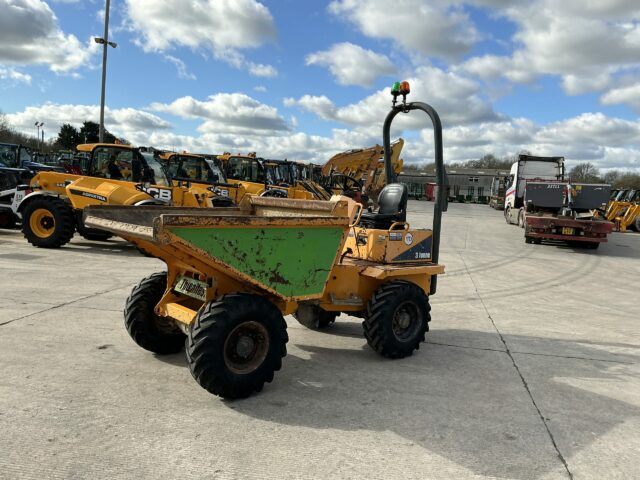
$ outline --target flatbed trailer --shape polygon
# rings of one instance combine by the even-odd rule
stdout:
[[[526,215],[525,232],[525,241],[528,243],[540,243],[544,240],[567,242],[570,245],[581,246],[594,249],[598,248],[600,244],[607,242],[607,235],[613,231],[613,223],[607,221],[590,218],[591,219],[579,219],[566,216],[538,213]]]

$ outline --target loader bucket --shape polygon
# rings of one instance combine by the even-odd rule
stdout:
[[[275,198],[253,197],[240,208],[189,209],[169,207],[91,207],[85,210],[85,223],[89,226],[112,232],[138,245],[170,265],[180,262],[197,266],[200,273],[210,278],[228,277],[252,290],[266,292],[286,300],[299,300],[321,297],[330,273],[344,245],[352,215],[346,200],[326,201],[305,201]]]

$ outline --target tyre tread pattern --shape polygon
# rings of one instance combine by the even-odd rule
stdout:
[[[71,208],[65,201],[57,197],[49,196],[45,196],[31,200],[24,209],[22,227],[23,234],[29,243],[38,248],[58,248],[68,243],[74,235],[76,226],[75,217]],[[31,231],[29,224],[30,213],[39,208],[47,208],[54,216],[57,228],[53,235],[45,239],[40,238]]]
[[[209,302],[199,312],[189,332],[186,342],[187,361],[192,376],[203,388],[213,394],[229,399],[246,398],[254,392],[262,391],[264,383],[269,383],[273,380],[275,372],[282,368],[282,359],[287,355],[286,344],[288,340],[287,325],[279,309],[265,298],[255,295],[240,293],[223,295],[216,301]],[[270,348],[263,363],[253,372],[246,374],[235,374],[228,369],[225,363],[223,348],[226,337],[235,324],[253,315],[259,315],[253,319],[265,325],[270,335]]]
[[[379,354],[388,358],[402,358],[412,355],[413,351],[418,350],[421,342],[425,342],[425,335],[428,331],[430,319],[430,307],[428,297],[421,288],[411,282],[399,280],[384,284],[376,291],[367,304],[365,319],[363,323],[364,335],[369,345]],[[424,323],[415,338],[403,344],[397,341],[391,329],[390,317],[393,313],[395,299],[405,298],[409,296],[423,305]]]
[[[165,332],[158,329],[156,323],[156,316],[154,309],[164,294],[167,282],[167,272],[157,272],[143,279],[132,291],[126,302],[124,312],[124,320],[126,329],[135,343],[146,350],[162,355],[180,352],[184,345],[184,334],[177,329],[175,333]]]

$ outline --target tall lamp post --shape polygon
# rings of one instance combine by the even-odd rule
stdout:
[[[104,119],[105,97],[106,74],[107,56],[107,52],[109,45],[113,48],[117,48],[117,43],[108,41],[108,28],[109,22],[110,0],[106,0],[105,13],[104,36],[101,38],[97,37],[93,38],[96,43],[103,45],[102,76],[101,95],[100,112],[99,135],[99,143],[104,143]]]
[[[42,128],[44,124],[45,123],[36,121],[35,123],[36,129],[37,127],[36,146],[39,153],[40,150],[40,128]],[[43,137],[44,135],[44,130],[43,132]]]

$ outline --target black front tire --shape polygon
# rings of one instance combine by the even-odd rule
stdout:
[[[411,355],[414,351],[419,349],[420,343],[424,341],[430,319],[430,307],[428,298],[424,291],[415,284],[405,281],[394,281],[380,286],[367,304],[367,309],[365,319],[363,323],[365,337],[369,345],[379,354],[388,358],[403,358]]]
[[[524,208],[520,208],[519,212],[518,213],[518,226],[521,228],[525,228],[526,218],[526,216]]]
[[[262,389],[265,382],[271,382],[276,371],[280,370],[288,339],[286,324],[279,309],[265,298],[249,294],[230,294],[222,297],[217,301],[208,303],[198,314],[188,334],[186,349],[188,364],[192,375],[201,387],[213,394],[229,399],[245,398]]]
[[[158,272],[143,279],[132,291],[126,302],[124,313],[124,320],[127,331],[135,343],[146,350],[162,355],[176,353],[184,347],[185,336],[172,320],[158,316],[154,309],[166,291],[167,279],[167,272]]]
[[[506,207],[504,211],[504,215],[506,223],[511,224],[510,217],[510,210],[511,210],[509,206],[507,207]]]
[[[57,197],[49,196],[42,196],[32,200],[27,204],[22,213],[22,230],[23,234],[29,243],[36,247],[43,248],[58,248],[68,243],[75,233],[75,218],[71,207],[63,200]],[[48,216],[42,219],[54,223],[47,235],[39,235],[33,230],[31,220],[34,212],[45,210],[48,212]]]

